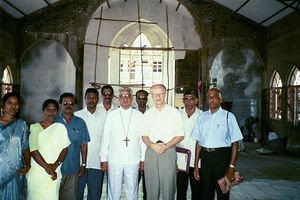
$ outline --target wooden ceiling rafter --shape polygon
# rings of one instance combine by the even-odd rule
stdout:
[[[112,19],[100,17],[96,17],[92,19],[107,21],[122,22],[129,22],[138,23],[138,22],[142,24],[157,24],[156,22],[152,22],[140,21],[140,22],[137,20],[130,20],[116,19]]]

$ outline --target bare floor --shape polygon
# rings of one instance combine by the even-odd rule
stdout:
[[[300,158],[286,154],[279,154],[275,153],[267,154],[261,154],[255,150],[261,147],[258,143],[245,143],[246,152],[239,152],[236,169],[242,173],[245,178],[244,182],[233,187],[230,193],[230,199],[233,200],[300,200]],[[106,190],[106,180],[103,186],[103,192],[101,200],[107,199]],[[141,183],[140,185],[139,200],[143,198]],[[189,188],[187,199],[190,199],[190,190]],[[126,199],[123,190],[122,199]]]

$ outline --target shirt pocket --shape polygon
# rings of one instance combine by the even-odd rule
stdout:
[[[69,138],[72,143],[81,143],[81,137],[80,130],[75,128],[71,128],[71,131],[69,128],[69,130],[71,134],[69,134]]]
[[[215,128],[213,128],[217,131],[220,136],[225,137],[226,137],[227,133],[227,125],[225,121],[219,120],[214,124]]]

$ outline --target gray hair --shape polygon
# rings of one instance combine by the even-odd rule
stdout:
[[[132,96],[133,92],[131,88],[127,87],[121,87],[118,89],[118,93],[119,95],[121,91],[125,90],[129,91]]]

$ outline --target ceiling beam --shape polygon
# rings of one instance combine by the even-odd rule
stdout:
[[[106,1],[107,3],[108,8],[112,8],[110,6],[109,0]]]
[[[296,0],[293,1],[293,2],[289,4],[285,7],[276,12],[272,15],[261,22],[259,23],[262,24],[275,16],[281,12],[288,8],[292,5],[298,1]]]
[[[251,0],[246,0],[239,8],[234,11],[236,13],[250,1]]]
[[[179,1],[176,8],[176,10],[177,12],[181,4]]]
[[[298,7],[295,7],[291,5],[293,4],[298,1],[299,1],[300,0],[293,1],[292,3],[288,4],[282,0],[275,0],[278,2],[290,8],[295,10],[296,11],[300,12],[300,9],[299,11]],[[299,2],[298,2],[298,6],[299,6]]]
[[[51,6],[51,4],[46,0],[43,1],[49,6]]]
[[[4,2],[8,4],[14,9],[23,15],[26,16],[26,14],[18,8],[11,3],[7,0],[3,0]]]
[[[115,46],[106,45],[91,43],[84,43],[85,45],[100,46],[98,47],[109,48],[125,50],[137,50],[146,51],[150,50],[153,51],[151,50],[164,51],[195,51],[195,49],[177,49],[173,47],[166,48],[162,47],[127,47],[119,46],[121,47]]]
[[[96,17],[92,19],[99,20],[109,21],[122,22],[134,22],[144,24],[158,24],[155,22],[150,22],[135,20],[127,20],[119,19],[121,20],[117,19],[112,19],[99,17]]]

